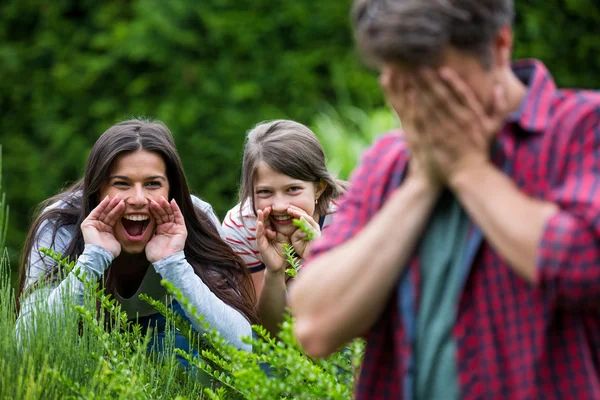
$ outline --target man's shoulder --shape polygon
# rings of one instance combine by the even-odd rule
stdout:
[[[408,149],[403,132],[400,128],[383,134],[377,138],[364,154],[374,156],[382,156],[387,155],[399,157],[403,157]]]
[[[377,177],[371,182],[375,184],[384,184],[390,179],[395,180],[395,177],[403,175],[409,156],[409,149],[403,133],[400,129],[382,135],[364,152],[358,167],[354,172],[351,181],[373,177]]]
[[[563,146],[583,134],[591,130],[600,128],[600,92],[590,90],[576,89],[558,89],[556,93],[553,106],[550,113],[549,126],[550,139],[553,143]]]
[[[600,109],[600,91],[585,89],[577,89],[567,88],[565,89],[558,89],[555,99],[555,115],[558,114],[562,116],[572,115],[572,111],[584,116],[592,113],[597,113]]]
[[[404,161],[408,158],[408,147],[402,130],[396,130],[384,134],[377,138],[373,143],[363,154],[360,167],[378,170],[389,167],[389,165]]]

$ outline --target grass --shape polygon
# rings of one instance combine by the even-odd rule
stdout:
[[[129,321],[116,302],[104,293],[98,284],[87,283],[84,305],[67,305],[59,310],[48,309],[45,295],[34,313],[34,329],[16,331],[17,325],[14,301],[14,292],[10,285],[10,270],[6,253],[0,263],[0,376],[0,399],[204,399],[351,399],[353,386],[363,357],[364,343],[360,340],[354,341],[345,349],[324,360],[313,360],[303,354],[294,337],[292,319],[288,315],[277,338],[271,337],[262,326],[253,326],[256,337],[247,339],[254,351],[250,353],[234,348],[209,326],[205,326],[203,335],[198,335],[176,314],[164,304],[145,297],[167,320],[167,339],[164,351],[159,354],[148,352],[151,333],[144,334],[140,326]],[[187,337],[202,356],[194,357],[173,347],[175,329]],[[187,311],[201,322],[203,318],[170,282],[163,281],[163,285]],[[107,313],[109,323],[97,316],[97,301]],[[176,355],[186,358],[192,367],[187,370],[182,369]],[[73,268],[75,263],[62,260],[62,270],[66,273]],[[75,304],[67,298],[63,304]]]
[[[0,305],[0,399],[146,399],[201,398],[204,387],[201,382],[186,375],[181,369],[173,351],[168,349],[159,359],[156,355],[150,355],[147,350],[150,334],[142,334],[139,326],[125,323],[119,316],[120,308],[100,292],[94,293],[93,288],[87,291],[84,307],[65,307],[59,312],[40,306],[35,313],[35,328],[25,333],[21,330],[19,341],[16,334],[16,321],[14,303],[14,293],[10,286],[10,269],[5,254],[0,265],[0,291],[3,300]],[[96,299],[100,299],[116,318],[109,330],[105,330],[103,320],[96,317]]]

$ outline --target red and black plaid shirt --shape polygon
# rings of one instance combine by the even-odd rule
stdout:
[[[457,368],[461,397],[465,399],[600,399],[600,94],[586,91],[558,90],[544,65],[533,59],[515,63],[513,70],[528,87],[528,93],[519,110],[513,114],[498,137],[493,159],[497,166],[505,171],[526,195],[558,204],[560,210],[548,223],[538,248],[536,284],[531,284],[516,275],[506,262],[489,244],[474,224],[468,244],[473,248],[472,257],[468,257],[468,275],[459,300],[457,316],[453,332],[457,347]],[[341,244],[358,233],[380,209],[393,191],[401,184],[408,158],[408,149],[400,133],[382,137],[364,156],[361,164],[353,174],[351,185],[330,228],[313,250],[315,256]],[[367,336],[367,351],[356,391],[358,399],[379,399],[402,398],[404,381],[409,374],[412,346],[402,314],[404,295],[400,292],[392,295],[384,312]],[[416,309],[418,305],[419,262],[416,251],[406,271],[414,299],[408,306]]]

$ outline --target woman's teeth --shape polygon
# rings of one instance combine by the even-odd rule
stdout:
[[[149,217],[148,215],[128,215],[123,217],[125,218],[125,219],[133,221],[144,221],[150,218]]]
[[[274,219],[280,221],[285,221],[291,219],[292,217],[288,215],[284,216],[273,216]]]

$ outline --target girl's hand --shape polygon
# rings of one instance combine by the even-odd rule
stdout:
[[[301,221],[305,221],[313,229],[313,240],[318,239],[321,235],[319,224],[301,208],[294,206],[290,206],[287,211],[291,215],[295,218]],[[305,253],[310,242],[308,239],[307,234],[300,229],[298,229],[291,235],[291,245],[293,246],[296,253],[300,258],[305,258]]]
[[[287,237],[275,231],[272,226],[269,217],[271,211],[271,207],[267,207],[263,210],[257,210],[257,219],[256,242],[266,268],[269,273],[284,273],[287,262],[284,255],[283,244],[289,241]]]
[[[111,199],[107,196],[103,199],[97,207],[93,209],[85,220],[81,223],[81,229],[85,244],[91,244],[101,246],[110,252],[115,258],[118,257],[121,251],[121,246],[114,235],[114,228],[116,223],[122,215],[125,209],[125,203],[118,195]]]
[[[174,199],[169,203],[162,195],[158,202],[152,200],[150,204],[150,210],[156,222],[155,234],[147,244],[145,250],[146,256],[149,262],[153,263],[171,255],[184,250],[187,237],[187,231],[184,219],[180,209]]]

